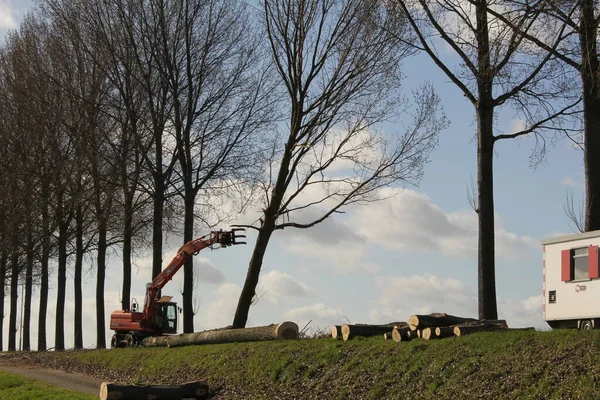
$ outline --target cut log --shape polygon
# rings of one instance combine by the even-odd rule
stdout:
[[[342,337],[341,325],[335,325],[333,326],[332,327],[332,338],[335,339],[341,339]]]
[[[170,336],[155,336],[151,337],[148,337],[143,339],[142,344],[143,346],[148,347],[167,347],[167,341],[169,337]]]
[[[432,337],[435,338],[433,331],[436,329],[434,328],[429,328],[429,327],[421,330],[421,338],[425,340],[430,340]]]
[[[149,399],[158,400],[183,399],[207,399],[209,392],[208,384],[204,381],[192,382],[179,385],[129,385],[106,382],[101,383],[99,396],[101,400],[145,400]]]
[[[411,329],[409,325],[409,329],[408,329],[406,334],[408,340],[412,340],[418,338],[419,336],[419,331],[417,330]]]
[[[280,324],[274,324],[266,326],[235,329],[222,329],[170,336],[167,338],[167,347],[177,347],[189,345],[212,344],[222,343],[243,342],[271,340],[286,339],[298,339],[298,327],[296,323],[287,321]]]
[[[395,342],[408,341],[414,338],[415,337],[410,337],[410,331],[411,333],[410,327],[406,326],[405,327],[399,328],[395,328],[392,332],[392,338]]]
[[[390,325],[376,325],[358,324],[354,325],[344,324],[341,329],[342,333],[342,337],[345,342],[350,338],[359,336],[362,337],[368,337],[382,335],[382,334],[390,332]]]
[[[428,315],[412,315],[409,319],[408,323],[413,330],[426,328],[427,327],[438,327],[455,325],[464,323],[478,321],[473,318],[467,318],[455,316],[444,313],[433,313]]]
[[[454,327],[454,334],[457,336],[463,336],[472,333],[486,331],[490,331],[508,329],[508,327],[505,320],[480,320],[480,321],[462,324]]]
[[[439,339],[444,338],[455,336],[454,333],[454,329],[453,325],[448,327],[436,327],[435,330],[435,338]]]

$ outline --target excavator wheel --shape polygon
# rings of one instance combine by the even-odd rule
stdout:
[[[126,347],[131,348],[136,346],[137,344],[137,342],[135,336],[131,333],[130,333],[125,336],[126,344],[127,344]]]
[[[113,349],[118,347],[118,339],[116,334],[114,334],[111,339],[111,341],[110,345]]]

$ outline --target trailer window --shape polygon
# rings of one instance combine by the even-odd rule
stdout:
[[[573,249],[573,261],[572,265],[573,271],[571,275],[573,278],[573,280],[584,280],[588,279],[588,247],[584,248]]]

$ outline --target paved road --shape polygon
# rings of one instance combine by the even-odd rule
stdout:
[[[45,369],[32,366],[0,366],[0,370],[34,379],[82,393],[94,395],[98,396],[102,381],[98,379],[78,374],[65,372],[56,370]]]

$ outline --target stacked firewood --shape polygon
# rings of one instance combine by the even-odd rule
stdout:
[[[383,335],[384,339],[391,339],[396,342],[407,341],[417,338],[421,338],[425,340],[438,339],[455,336],[462,336],[477,332],[487,331],[508,330],[508,326],[505,320],[479,320],[472,318],[468,318],[455,316],[444,313],[434,313],[426,315],[412,315],[407,322],[397,322],[381,325],[357,324],[336,325],[332,327],[332,338],[341,338],[345,341],[352,337],[360,336],[365,337]],[[523,328],[532,330],[535,328]]]

